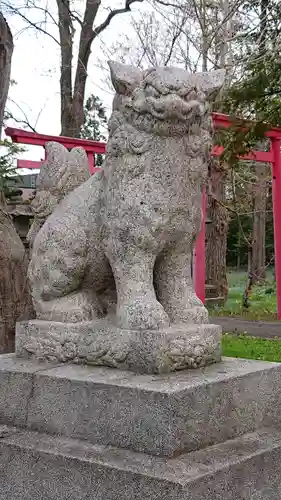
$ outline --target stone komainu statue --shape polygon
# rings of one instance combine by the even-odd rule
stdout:
[[[201,227],[201,191],[206,174],[212,139],[212,121],[208,103],[208,95],[222,86],[224,71],[198,74],[190,74],[183,70],[172,68],[154,68],[144,71],[110,62],[112,80],[116,91],[110,123],[106,158],[101,172],[92,177],[64,198],[49,217],[35,238],[29,272],[34,305],[38,319],[62,322],[76,322],[89,321],[106,316],[123,329],[157,329],[180,323],[208,323],[207,311],[194,293],[190,274],[193,243]]]
[[[63,146],[56,142],[47,142],[46,147],[47,159],[43,162],[37,179],[36,194],[31,203],[34,219],[27,236],[27,240],[31,249],[35,238],[35,237],[49,215],[51,214],[62,199],[90,177],[87,156],[83,148],[73,148],[70,152]]]

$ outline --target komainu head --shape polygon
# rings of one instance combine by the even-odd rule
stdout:
[[[110,62],[111,77],[116,93],[113,105],[113,111],[118,112],[122,115],[126,122],[139,130],[155,133],[160,135],[179,136],[187,134],[192,126],[204,126],[209,120],[209,102],[213,93],[222,87],[225,74],[224,70],[193,74],[182,69],[165,67],[153,68],[144,71],[114,62]]]

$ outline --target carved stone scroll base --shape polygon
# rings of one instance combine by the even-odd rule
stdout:
[[[208,324],[199,325],[189,324],[174,325],[171,327],[160,330],[124,330],[117,327],[107,319],[102,319],[98,321],[77,324],[71,323],[64,323],[35,320],[18,323],[16,330],[16,356],[21,357],[52,361],[101,366],[101,365],[123,369],[127,369],[139,373],[167,373],[179,370],[202,367],[221,360],[221,351],[220,346],[221,330],[219,326]]]

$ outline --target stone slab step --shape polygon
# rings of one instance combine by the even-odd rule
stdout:
[[[266,428],[200,451],[189,453],[173,459],[152,456],[105,446],[97,445],[81,440],[50,436],[32,431],[25,431],[14,428],[6,429],[0,441],[0,500],[144,500],[279,500],[281,496],[281,432],[275,429]]]
[[[11,355],[1,355],[0,360],[0,424],[13,425],[46,433],[87,440],[95,444],[104,444],[160,456],[175,456],[181,453],[198,449],[231,439],[239,435],[254,431],[263,426],[273,427],[281,425],[281,364],[225,358],[222,363],[198,370],[193,370],[167,375],[139,375],[114,369],[71,365],[51,366],[18,359]]]

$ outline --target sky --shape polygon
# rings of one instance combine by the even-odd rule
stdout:
[[[46,35],[37,32],[32,28],[27,29],[26,24],[19,16],[8,14],[4,11],[14,37],[14,51],[12,61],[12,71],[11,78],[16,82],[10,88],[7,107],[17,119],[25,119],[25,115],[31,125],[35,128],[37,132],[52,135],[60,135],[60,115],[59,70],[60,60],[59,47],[53,39]],[[92,46],[92,53],[89,60],[86,96],[93,93],[101,98],[110,114],[113,92],[104,84],[105,70],[100,67],[107,68],[103,45],[111,46],[123,33],[130,34],[130,14],[123,14],[116,17],[100,39],[95,41]],[[19,156],[23,159],[40,160],[43,156],[43,147],[30,147]],[[124,0],[103,0],[103,5],[118,7],[124,4]],[[49,2],[49,11],[55,18],[56,14],[56,0],[44,0]],[[149,9],[149,5],[136,3],[132,10],[136,16],[139,10]],[[48,32],[57,39],[57,27],[50,23],[48,23]],[[28,12],[29,17],[35,22],[39,21],[41,14],[37,12]],[[83,12],[84,0],[77,0],[77,11]],[[102,21],[107,16],[107,10],[102,10],[99,15],[98,22]],[[23,125],[10,120],[8,125],[23,129]],[[23,0],[10,0],[15,7],[23,5]],[[30,173],[29,170],[21,173]]]

